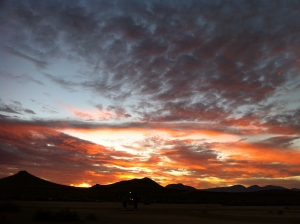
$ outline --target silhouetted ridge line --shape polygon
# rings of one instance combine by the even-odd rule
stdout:
[[[5,187],[19,188],[20,189],[25,188],[29,188],[36,189],[41,187],[45,188],[54,188],[67,187],[71,187],[69,186],[63,185],[55,183],[42,179],[31,174],[24,170],[23,171],[19,171],[18,173],[11,176],[0,179],[0,186]]]
[[[253,185],[247,188],[245,186],[241,185],[233,185],[235,186],[225,187],[220,187],[214,188],[204,189],[204,191],[217,192],[254,192],[270,190],[295,190],[293,189],[289,189],[279,186],[268,185],[263,187],[261,187],[257,185]]]
[[[164,188],[156,182],[151,179],[147,177],[146,177],[142,179],[136,179],[120,181],[109,185],[109,186],[117,188],[131,189],[136,188],[155,188],[157,189]]]
[[[39,178],[25,171],[21,171],[14,175],[0,179],[0,200],[43,200],[66,201],[110,201],[121,202],[124,195],[131,191],[137,191],[139,196],[140,202],[163,203],[189,203],[235,205],[299,205],[300,192],[289,190],[278,190],[278,185],[276,190],[272,190],[273,186],[266,186],[267,190],[263,191],[239,193],[235,192],[211,192],[203,190],[195,190],[187,191],[163,187],[149,178],[135,179],[123,181],[107,185],[101,185],[97,184],[90,188],[81,188],[62,185],[53,183]],[[262,189],[258,185],[247,188],[241,185],[237,185],[230,188],[239,190],[248,189]],[[178,187],[190,188],[182,184],[177,184]]]
[[[181,184],[183,183],[179,183],[177,184],[170,184],[165,186],[165,188],[174,189],[186,191],[196,190],[196,188],[189,186]]]

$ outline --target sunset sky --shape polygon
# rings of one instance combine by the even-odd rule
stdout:
[[[199,189],[240,184],[246,185],[279,185],[289,188],[300,186],[300,1],[265,1],[217,1],[203,0],[189,1],[163,0],[83,1],[10,1],[0,2],[0,178],[25,170],[32,174],[56,183],[77,186],[91,186],[95,184],[107,184],[135,178],[149,177],[163,186],[173,183],[182,183]]]

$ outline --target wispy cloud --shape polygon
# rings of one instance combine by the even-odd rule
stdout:
[[[20,114],[19,113],[8,106],[6,105],[0,105],[0,111],[10,113]]]
[[[8,105],[1,102],[1,98],[0,101],[0,111],[8,113],[18,114],[22,114],[24,112],[28,114],[35,114],[35,112],[33,110],[24,108],[20,102],[16,101],[11,101],[14,103],[12,104]]]
[[[41,69],[45,69],[47,66],[48,65],[47,62],[39,60],[36,59],[23,53],[22,53],[19,51],[11,47],[6,46],[2,48],[8,53],[15,56],[19,57],[28,61],[34,64],[37,68]]]
[[[21,83],[23,83],[32,82],[42,86],[44,86],[44,83],[39,80],[34,78],[27,74],[17,75],[10,74],[2,72],[0,72],[0,75],[3,77],[11,79],[16,80]]]

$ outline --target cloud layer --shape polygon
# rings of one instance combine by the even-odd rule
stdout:
[[[66,172],[76,173],[80,169],[80,175],[87,175],[89,180],[105,177],[110,182],[125,177],[124,170],[131,176],[153,175],[157,180],[165,183],[182,178],[182,182],[198,187],[204,187],[241,182],[248,183],[257,180],[263,183],[269,178],[280,182],[280,178],[292,178],[300,176],[299,165],[295,162],[299,159],[300,137],[300,80],[299,76],[300,62],[300,24],[297,18],[300,13],[300,3],[295,1],[189,1],[150,1],[40,1],[2,1],[1,8],[0,38],[5,58],[11,57],[26,61],[34,67],[36,76],[30,70],[17,72],[8,66],[0,70],[0,78],[10,82],[32,83],[48,90],[42,93],[49,99],[59,91],[64,91],[69,95],[52,104],[48,103],[38,104],[41,99],[31,98],[33,104],[27,104],[21,99],[9,97],[9,90],[4,91],[0,101],[1,123],[5,124],[1,130],[1,155],[8,161],[1,169],[5,175],[5,166],[24,167],[36,160],[48,158],[47,165],[38,164],[46,169],[55,171],[57,167]],[[138,130],[142,133],[161,131],[167,134],[161,139],[149,138],[130,140],[133,145],[118,143],[128,151],[114,150],[109,146],[89,142],[66,132],[67,127],[77,133],[96,132],[100,130]],[[64,114],[60,119],[52,119],[48,117]],[[41,139],[32,133],[40,133]],[[47,118],[40,118],[43,112]]]
[[[286,184],[286,178],[292,177],[296,179],[289,181],[288,187],[297,186],[300,169],[299,163],[300,153],[293,147],[293,141],[299,139],[300,137],[287,137],[283,136],[270,138],[263,141],[250,143],[241,141],[235,142],[209,142],[204,139],[194,139],[190,138],[180,139],[174,129],[162,130],[169,135],[167,139],[156,135],[146,135],[148,127],[140,127],[138,131],[146,133],[142,140],[130,145],[123,142],[123,147],[130,150],[117,150],[64,134],[67,129],[93,131],[120,131],[123,127],[101,127],[87,128],[85,124],[63,124],[59,121],[47,122],[40,121],[32,122],[13,122],[6,119],[1,122],[1,169],[26,169],[41,174],[54,181],[66,184],[76,184],[75,175],[78,183],[84,182],[92,185],[98,183],[105,184],[128,178],[150,176],[160,183],[165,184],[181,181],[200,188],[216,186],[227,184],[234,184],[238,182],[247,184],[252,181],[259,180],[256,184],[265,183],[264,178],[274,179],[279,178],[284,178],[276,183]],[[161,132],[159,128],[152,127],[153,132]],[[59,171],[60,175],[53,175]],[[203,133],[203,129],[198,131]]]

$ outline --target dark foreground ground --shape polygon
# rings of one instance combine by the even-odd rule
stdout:
[[[49,223],[90,223],[113,224],[118,223],[129,224],[156,224],[197,223],[215,224],[242,223],[259,223],[263,224],[268,223],[273,223],[300,224],[300,206],[231,206],[188,204],[155,204],[147,205],[139,204],[138,211],[122,211],[121,203],[105,202],[58,202],[50,201],[46,202],[30,201],[11,201],[8,203],[19,206],[20,211],[0,211],[0,223],[6,224]],[[61,211],[68,211],[75,212],[81,221],[70,221],[66,222],[52,221],[46,219],[42,220],[33,220],[38,211],[42,211],[55,214]],[[6,203],[0,201],[2,205]],[[130,204],[129,209],[132,208]]]

